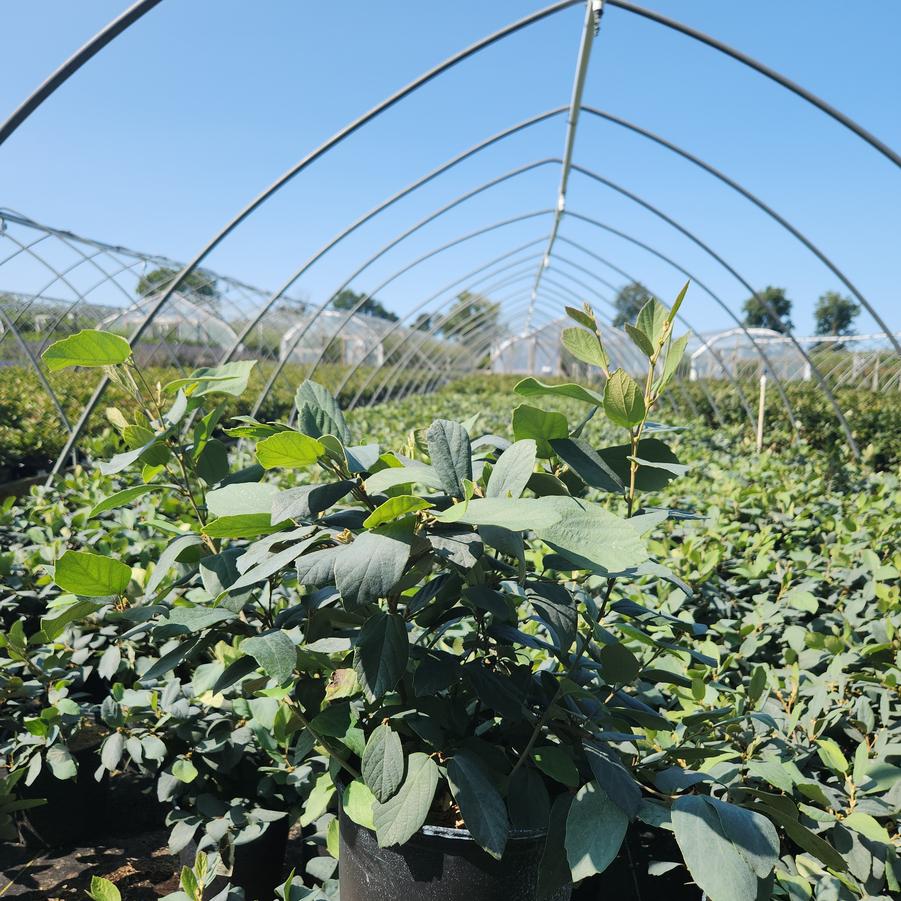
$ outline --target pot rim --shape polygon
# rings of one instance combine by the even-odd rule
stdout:
[[[475,841],[470,831],[466,828],[452,827],[430,824],[424,824],[411,839],[419,836],[448,839],[458,841]],[[548,829],[539,827],[511,827],[508,835],[507,842],[518,842],[533,841],[547,837]],[[374,835],[375,831],[356,822],[344,811],[343,794],[348,784],[342,779],[336,779],[335,783],[338,788],[338,801],[340,817],[353,824],[356,828],[366,830]]]

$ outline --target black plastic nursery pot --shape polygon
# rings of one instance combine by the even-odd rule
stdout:
[[[265,832],[253,841],[236,846],[235,850],[232,874],[228,881],[244,890],[245,901],[272,901],[276,888],[283,880],[283,873],[289,829],[288,816],[270,823]]]
[[[537,891],[539,865],[545,843],[545,832],[538,830],[514,830],[510,835],[503,858],[495,860],[477,845],[467,830],[426,825],[407,843],[400,847],[379,848],[375,833],[353,822],[342,810],[340,817],[340,841],[339,864],[341,901],[568,901],[571,896],[571,886],[564,887],[549,896],[538,898]]]
[[[105,828],[108,810],[109,782],[105,771],[99,783],[95,778],[95,772],[100,762],[96,748],[90,748],[72,753],[78,766],[76,778],[62,780],[55,778],[48,767],[44,766],[30,787],[20,782],[17,790],[23,798],[44,798],[46,803],[23,812],[20,821],[20,836],[29,847],[52,846],[75,846],[95,836]]]

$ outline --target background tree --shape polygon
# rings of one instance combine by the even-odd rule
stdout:
[[[770,329],[782,333],[790,331],[793,327],[790,317],[792,302],[786,295],[786,289],[768,286],[762,291],[758,291],[756,295],[748,298],[744,303],[743,308],[745,314],[744,325],[749,327]]]
[[[434,323],[432,315],[425,313],[419,313],[414,321],[412,325],[412,329],[423,331],[431,331],[437,320]]]
[[[358,293],[348,289],[343,289],[335,298],[332,304],[333,309],[346,311],[354,309],[361,300],[362,304],[356,312],[393,322],[398,321],[398,316],[387,308],[378,300],[362,293]]]
[[[627,323],[634,323],[640,310],[649,299],[653,296],[650,291],[639,282],[632,282],[620,288],[614,300],[616,311],[612,324],[614,328],[621,328]]]
[[[457,296],[452,307],[442,322],[441,331],[447,337],[453,337],[459,341],[466,341],[469,335],[469,323],[482,335],[489,335],[498,331],[500,314],[500,304],[482,295],[464,291]]]
[[[217,301],[221,295],[216,276],[207,270],[201,268],[194,270],[186,277],[180,289],[185,295],[194,295],[212,302]],[[143,274],[137,283],[136,292],[137,296],[142,298],[164,290],[174,279],[180,270],[167,267],[159,267]]]
[[[835,291],[827,291],[819,297],[815,310],[815,334],[820,336],[831,335],[849,336],[854,334],[853,322],[860,312],[861,307],[850,298]]]

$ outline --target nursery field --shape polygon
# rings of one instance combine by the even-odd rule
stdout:
[[[123,394],[97,465],[83,467],[0,508],[0,741],[8,770],[0,795],[2,895],[19,898],[230,899],[302,900],[337,896],[339,872],[373,865],[364,833],[387,847],[406,842],[423,825],[465,828],[492,859],[524,836],[550,834],[528,853],[541,860],[539,897],[556,898],[575,879],[575,898],[889,899],[901,892],[901,483],[898,476],[897,399],[883,399],[885,428],[872,425],[860,465],[817,438],[792,444],[776,422],[760,456],[745,426],[669,421],[669,410],[651,409],[666,380],[614,399],[580,388],[485,376],[467,378],[433,394],[342,413],[327,392],[309,384],[256,420],[231,418],[248,374],[181,384],[197,414],[183,446],[173,436],[189,402],[155,395],[147,415],[129,410]],[[265,424],[297,404],[297,429]]]

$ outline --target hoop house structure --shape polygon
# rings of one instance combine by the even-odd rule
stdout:
[[[626,282],[641,283],[666,302],[686,279],[694,286],[678,323],[691,336],[692,359],[680,378],[720,382],[734,392],[750,423],[753,419],[750,379],[766,372],[791,423],[795,421],[787,384],[804,379],[821,390],[854,455],[858,448],[835,391],[843,385],[897,387],[901,341],[885,320],[891,306],[865,294],[838,254],[832,256],[798,222],[797,211],[784,210],[747,184],[741,172],[714,164],[697,148],[653,129],[637,115],[627,118],[601,105],[607,98],[591,95],[588,76],[613,18],[663,33],[699,51],[705,63],[735,66],[860,144],[897,189],[901,156],[850,116],[766,64],[711,35],[627,0],[558,0],[515,19],[448,55],[314,146],[297,146],[296,161],[281,173],[261,173],[271,184],[236,209],[180,262],[38,223],[24,214],[0,212],[0,363],[28,368],[52,398],[69,439],[56,464],[57,471],[77,448],[92,414],[102,404],[107,382],[101,377],[80,409],[68,407],[38,362],[47,343],[79,327],[100,326],[126,333],[137,354],[180,369],[257,357],[262,375],[251,403],[257,410],[280,385],[337,366],[336,388],[347,407],[433,389],[462,373],[480,369],[512,373],[563,375],[574,365],[558,349],[564,307],[590,302],[607,328],[616,320],[615,293]],[[382,141],[396,109],[418,102],[416,95],[509,43],[552,26],[570,28],[575,55],[562,60],[570,90],[553,105],[503,120],[469,146],[454,146],[440,164],[416,170],[338,228],[310,224],[315,252],[279,251],[286,274],[277,284],[257,287],[208,267],[222,245],[234,248],[290,183],[309,184],[348,148],[369,136]],[[588,128],[672,159],[686,176],[709,184],[778,233],[785,246],[822,270],[864,313],[866,337],[798,337],[788,328],[779,335],[745,326],[741,303],[750,297],[775,317],[770,301],[755,289],[743,260],[722,249],[720,221],[698,228],[665,197],[622,183],[605,165],[605,155],[581,139]],[[66,83],[100,60],[110,43],[145,28],[147,16],[163,15],[168,5],[157,0],[139,0],[59,66],[0,125],[0,151],[30,126],[30,117]],[[413,283],[416,297],[395,321],[367,316],[371,300]],[[330,290],[307,291],[308,277],[329,271],[339,247],[348,262]],[[610,329],[616,364],[633,370],[638,358],[626,334]],[[621,208],[639,211],[654,228],[651,236],[632,229],[615,212]],[[551,150],[523,160],[521,149],[537,134],[551,135]],[[474,160],[491,160],[491,177],[471,178]],[[362,287],[350,309],[335,300]],[[710,313],[729,324],[711,335]],[[421,198],[425,208],[411,214],[410,199]],[[453,115],[451,108],[430,110],[431,116]]]

